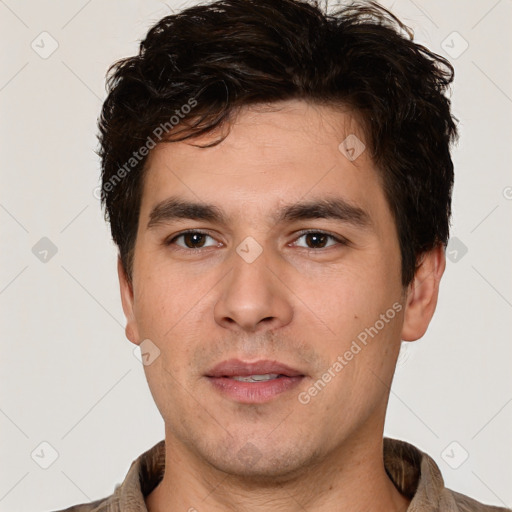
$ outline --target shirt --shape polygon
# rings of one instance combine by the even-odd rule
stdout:
[[[446,488],[439,468],[432,458],[412,445],[403,441],[388,438],[384,438],[384,463],[386,471],[396,487],[404,496],[411,500],[407,512],[512,512],[510,509],[485,505],[471,498]],[[150,494],[163,478],[165,465],[165,441],[162,440],[133,461],[122,484],[117,485],[112,496],[89,503],[73,506],[59,512],[147,512],[144,497]]]

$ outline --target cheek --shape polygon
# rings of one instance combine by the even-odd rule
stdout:
[[[353,257],[355,261],[350,264],[332,267],[323,271],[321,275],[316,275],[315,279],[302,277],[301,296],[313,312],[317,313],[319,317],[328,321],[332,330],[340,334],[362,323],[375,320],[378,315],[385,312],[399,296],[398,273],[391,262],[385,261],[381,254],[375,252],[375,256],[368,253],[359,257]]]
[[[141,339],[148,339],[158,347],[159,352],[153,363],[143,366],[147,381],[156,404],[164,418],[175,415],[176,411],[185,406],[187,394],[183,395],[183,387],[187,381],[187,376],[190,372],[190,365],[194,330],[191,326],[196,325],[197,319],[197,291],[192,287],[183,285],[182,279],[169,277],[164,274],[153,273],[139,274],[139,285],[135,298],[135,314]]]
[[[186,276],[183,272],[166,269],[160,266],[157,271],[139,273],[138,285],[135,289],[134,311],[141,339],[150,339],[160,349],[162,362],[165,368],[173,368],[174,373],[186,367],[193,345],[198,342],[197,337],[197,329],[206,324],[205,320],[208,316],[204,309],[209,307],[207,300],[211,285],[206,279],[192,276]]]
[[[400,338],[403,310],[401,304],[401,291],[399,262],[394,258],[385,259],[381,253],[379,257],[345,269],[333,269],[330,275],[324,275],[322,280],[324,285],[320,287],[316,284],[305,288],[307,292],[304,301],[326,327],[322,342],[317,346],[317,350],[323,351],[327,359],[334,363],[340,355],[348,362],[343,374],[344,387],[347,380],[356,380],[361,383],[366,381],[369,386],[376,377],[373,372],[386,382],[394,364],[400,344]]]
[[[198,280],[184,278],[183,273],[174,269],[167,269],[165,263],[161,263],[155,258],[141,260],[135,273],[136,278],[134,309],[141,333],[152,332],[161,337],[178,322],[180,318],[186,315],[187,309],[191,309],[191,300],[195,296],[197,303],[197,286]]]

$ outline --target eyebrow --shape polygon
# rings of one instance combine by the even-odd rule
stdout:
[[[366,228],[372,224],[369,214],[361,208],[341,198],[325,198],[311,200],[304,202],[299,202],[283,206],[279,209],[273,217],[274,223],[291,222],[299,220],[322,219],[332,219],[353,225],[357,227]],[[213,222],[219,224],[227,225],[227,217],[221,209],[212,204],[188,201],[175,197],[171,197],[155,205],[150,214],[147,229],[179,219],[189,219]]]

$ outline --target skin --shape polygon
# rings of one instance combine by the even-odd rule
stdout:
[[[118,264],[127,338],[136,345],[147,338],[159,348],[160,355],[144,368],[152,395],[165,422],[166,464],[164,479],[145,500],[150,512],[207,511],[399,511],[407,509],[408,501],[398,492],[384,470],[382,448],[385,413],[401,340],[413,341],[423,336],[434,312],[445,261],[442,247],[424,254],[413,282],[405,289],[401,283],[401,257],[395,223],[382,190],[381,181],[367,150],[351,162],[337,148],[350,133],[365,140],[356,121],[347,112],[295,100],[264,107],[245,107],[232,122],[228,136],[218,146],[200,148],[218,138],[218,133],[182,142],[157,145],[148,158],[131,281]],[[217,393],[205,375],[215,364],[234,357],[247,361],[269,359],[283,362],[307,375],[298,387],[262,404],[240,404]],[[366,211],[369,221],[365,227],[334,219],[309,219],[275,224],[272,214],[283,205],[336,196]],[[298,394],[309,389],[365,329],[372,325],[395,304],[403,308],[307,405],[298,401]],[[153,207],[172,196],[217,205],[228,219],[226,224],[190,219],[171,220],[147,227]],[[249,264],[235,250],[248,235],[256,239],[263,252]],[[169,245],[164,243],[189,228],[207,233],[191,250],[182,236]],[[300,233],[307,228],[348,240],[345,245],[328,238],[319,243]],[[239,457],[249,445],[253,459]]]

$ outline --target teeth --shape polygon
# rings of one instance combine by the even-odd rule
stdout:
[[[266,381],[278,378],[280,374],[264,374],[262,375],[238,376],[232,377],[232,379],[243,382],[259,382]]]

